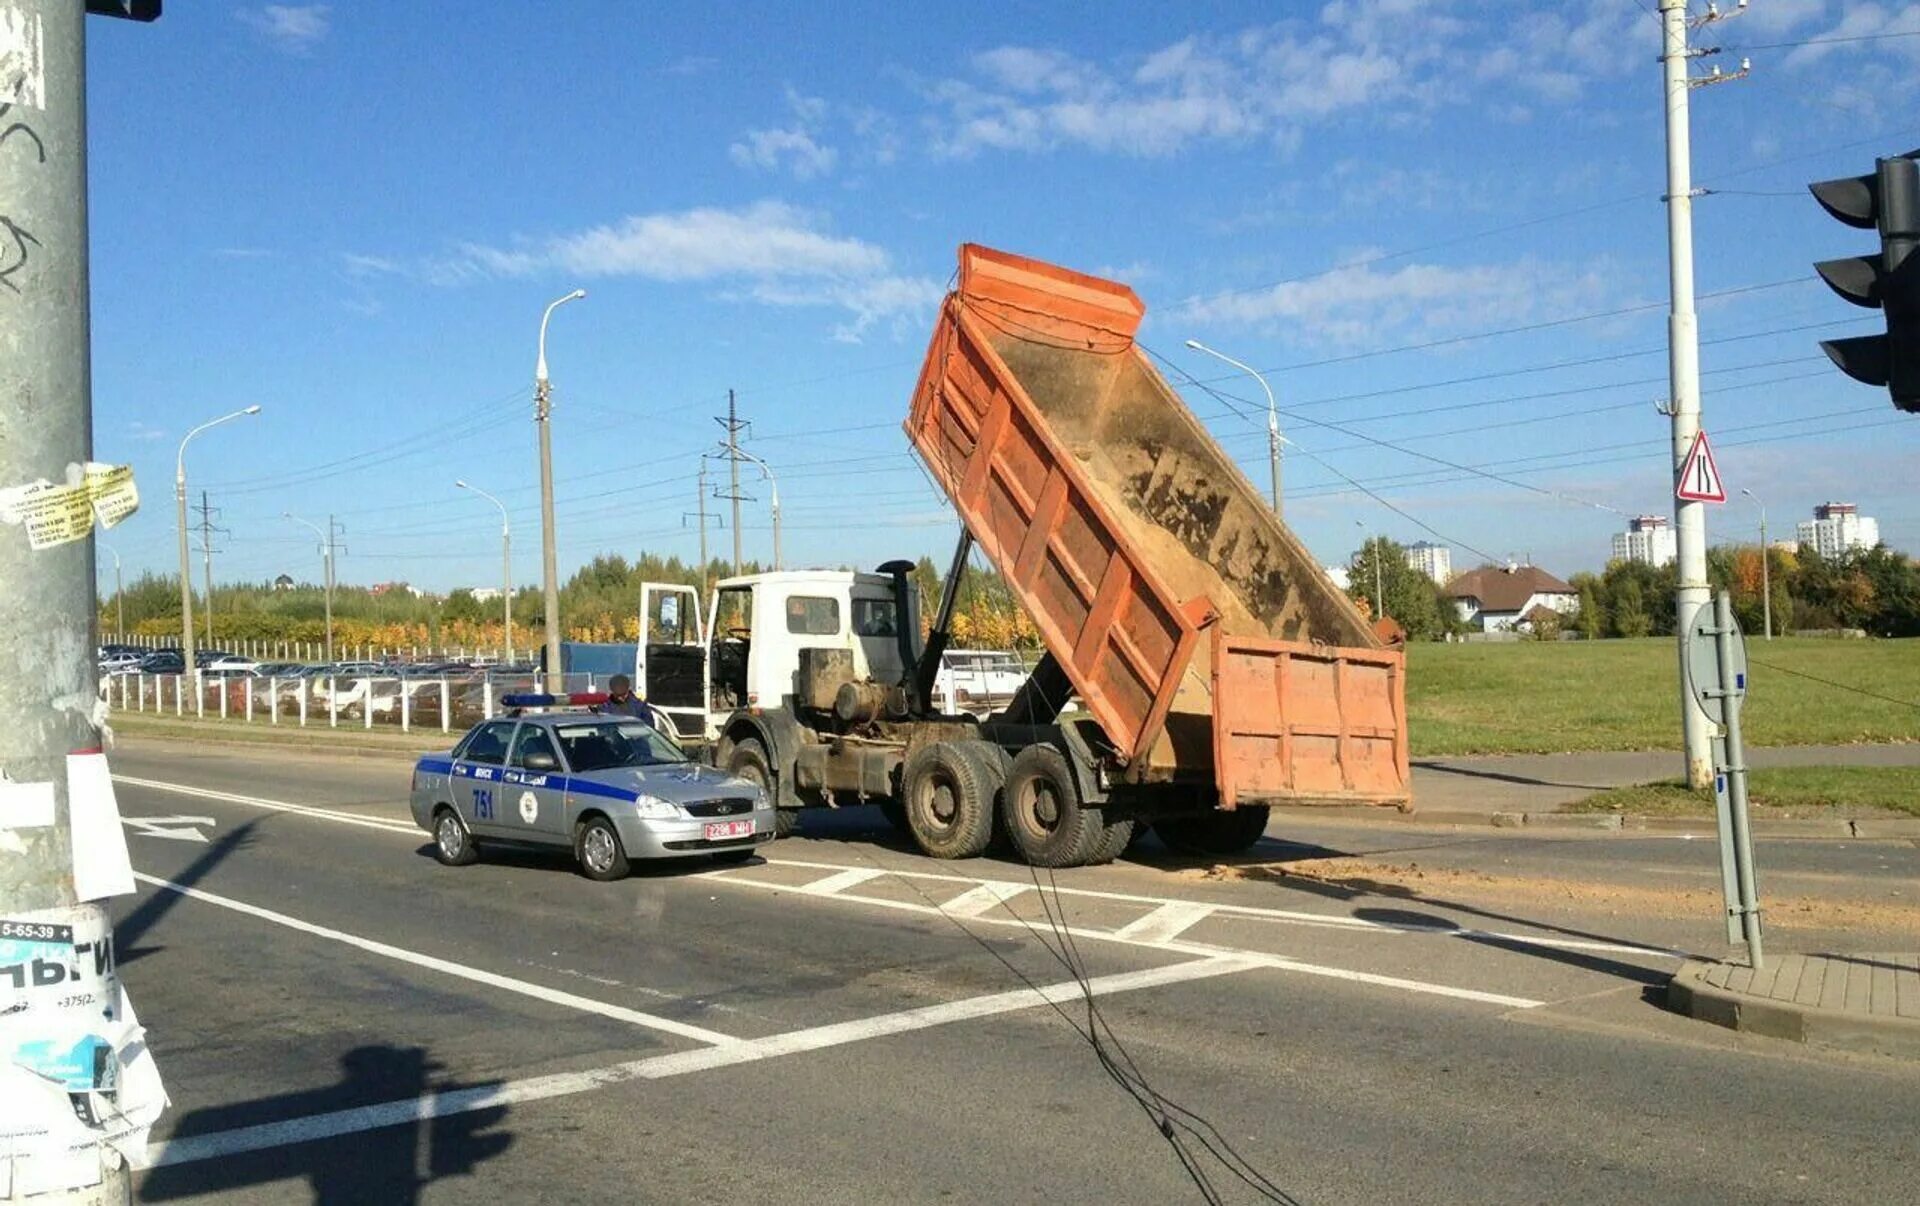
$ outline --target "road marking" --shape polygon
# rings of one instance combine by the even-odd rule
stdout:
[[[142,836],[205,844],[209,839],[197,828],[201,826],[212,827],[217,823],[215,818],[199,816],[129,817],[122,816],[122,823]]]
[[[794,890],[814,895],[833,895],[877,877],[885,873],[878,870],[858,868],[851,868],[802,885]]]
[[[155,1143],[146,1152],[145,1167],[181,1165],[471,1112],[580,1094],[642,1080],[655,1080],[808,1052],[1040,1007],[1082,1001],[1087,994],[1102,996],[1184,983],[1252,970],[1263,965],[1252,959],[1210,957],[1144,970],[1024,988],[694,1050],[653,1056],[596,1069],[540,1076]]]
[[[1215,911],[1211,905],[1175,901],[1160,906],[1151,912],[1119,929],[1116,934],[1121,937],[1146,942],[1165,942],[1176,938],[1187,929],[1208,917]]]
[[[1058,930],[1077,939],[1113,942],[1151,950],[1213,958],[1245,959],[1268,968],[1401,990],[1405,991],[1515,1009],[1537,1008],[1547,1003],[1540,1000],[1303,962],[1284,956],[1177,940],[1151,941],[1123,937],[1116,931],[1061,925]],[[941,905],[916,903],[844,892],[831,898],[922,915],[947,916]],[[975,924],[1017,927],[1044,939],[1053,932],[1025,919],[981,914],[970,918]],[[796,891],[791,886],[738,877],[718,872],[706,872],[698,877],[775,893]]]
[[[200,798],[256,807],[411,835],[424,836],[416,826],[367,816],[264,798],[115,774],[114,781],[132,786],[176,793]]]
[[[1568,938],[1457,927],[1438,920],[1432,924],[1382,922],[1363,918],[1235,904],[1207,904],[1216,915],[1283,924],[1489,940],[1566,949],[1684,959],[1692,957],[1689,953],[1669,948],[1594,939]],[[1157,909],[1170,903],[1189,903],[1138,894],[1043,884],[1037,890],[1059,897],[1075,897],[1149,906]],[[890,868],[884,874],[912,879],[991,887],[1011,894],[1034,889],[1034,885],[1017,881],[989,880],[949,873]],[[838,868],[845,864],[768,856],[765,861],[771,865],[826,870]],[[752,868],[734,868],[709,873],[716,877],[732,877]]]
[[[511,978],[311,923],[291,916],[142,873],[135,872],[135,878],[149,885],[318,937],[328,939],[374,954],[553,1004],[717,1046],[732,1045],[742,1041],[731,1036],[675,1020],[598,1001],[518,979]]]
[[[970,888],[942,904],[939,910],[950,916],[964,918],[978,917],[1029,890],[1029,886],[1010,882],[982,881],[977,886]]]

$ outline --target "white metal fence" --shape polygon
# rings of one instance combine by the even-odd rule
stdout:
[[[123,713],[211,719],[247,724],[442,732],[461,731],[498,713],[503,695],[544,690],[537,675],[515,674],[258,676],[158,675],[135,672],[101,676],[100,692],[111,709]],[[605,681],[591,674],[564,675],[566,692],[601,690]]]
[[[425,645],[393,646],[362,644],[352,645],[336,644],[332,661],[372,661],[398,658],[415,661],[447,660],[497,662],[506,660],[502,647]],[[199,645],[261,661],[289,661],[314,662],[326,659],[326,643],[319,641],[250,640],[217,639],[210,643],[196,637]],[[180,641],[177,633],[164,636],[111,634],[102,633],[101,642],[148,650],[179,649]],[[530,646],[517,650],[520,660],[524,661],[538,646]]]

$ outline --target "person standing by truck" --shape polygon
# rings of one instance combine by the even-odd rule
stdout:
[[[658,713],[645,701],[632,693],[630,676],[619,674],[609,678],[607,700],[595,710],[603,714],[627,716],[638,719],[659,731],[664,732]]]

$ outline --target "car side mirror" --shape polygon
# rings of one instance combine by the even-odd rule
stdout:
[[[553,754],[545,752],[529,752],[523,759],[524,769],[536,771],[552,771],[558,769],[558,760]]]

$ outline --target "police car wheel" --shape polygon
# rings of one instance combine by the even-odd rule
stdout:
[[[435,858],[445,866],[469,866],[477,860],[479,852],[469,830],[456,812],[451,808],[442,806],[435,814],[433,835]]]
[[[576,829],[575,849],[576,859],[582,871],[588,878],[602,882],[620,880],[629,874],[629,864],[617,831],[607,819],[595,816]]]

